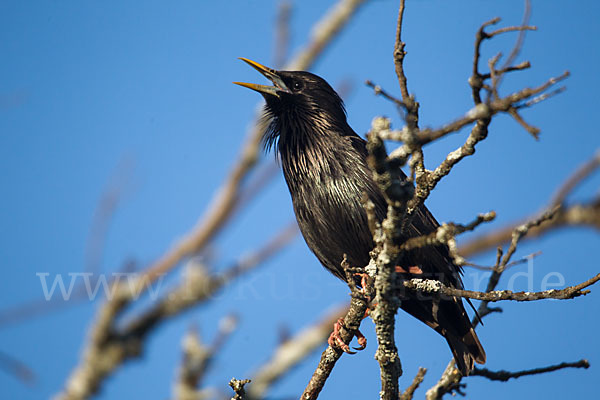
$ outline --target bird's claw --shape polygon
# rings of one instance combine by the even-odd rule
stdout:
[[[365,349],[367,345],[367,340],[365,336],[358,330],[357,329],[355,336],[359,345],[359,347],[352,347],[356,350],[361,351]]]
[[[351,350],[350,349],[349,345],[345,343],[341,337],[340,332],[341,328],[344,327],[344,322],[343,318],[339,318],[334,325],[333,331],[328,339],[328,344],[332,347],[337,347],[346,353],[351,354],[356,354],[356,352]],[[367,341],[363,334],[357,329],[355,335],[359,345],[359,347],[352,347],[356,350],[360,351],[366,348]]]

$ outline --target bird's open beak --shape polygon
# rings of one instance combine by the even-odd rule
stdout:
[[[247,63],[258,71],[273,83],[274,86],[270,86],[243,82],[232,82],[235,84],[246,87],[261,93],[280,97],[280,92],[290,93],[290,91],[282,80],[278,75],[276,70],[269,68],[254,61],[240,57],[241,60]]]

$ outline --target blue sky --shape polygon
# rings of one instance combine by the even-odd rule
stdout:
[[[86,243],[98,200],[117,174],[125,190],[109,229],[101,268],[106,274],[117,270],[125,260],[134,259],[141,267],[153,261],[196,222],[237,156],[260,96],[230,83],[234,81],[263,82],[260,76],[236,57],[245,57],[271,64],[276,2],[127,1],[107,2],[66,0],[39,2],[3,1],[0,5],[0,114],[0,253],[5,277],[0,281],[0,304],[3,310],[44,296],[37,273],[66,274],[84,270]],[[523,113],[525,119],[543,130],[537,142],[510,118],[500,117],[492,122],[489,138],[435,190],[427,204],[440,221],[469,222],[478,212],[496,210],[498,219],[483,232],[541,209],[562,181],[598,149],[597,110],[600,6],[595,1],[533,1],[532,21],[540,30],[529,34],[519,61],[529,59],[534,67],[506,79],[500,93],[538,84],[569,69],[568,91]],[[325,272],[299,238],[290,247],[211,302],[191,310],[151,335],[143,359],[127,363],[108,381],[98,398],[168,398],[180,357],[180,341],[192,323],[210,340],[220,317],[235,310],[241,317],[240,325],[207,377],[206,383],[223,388],[232,376],[245,377],[264,361],[277,342],[279,326],[294,332],[323,315],[328,309],[347,300],[347,287]],[[489,316],[479,334],[488,354],[488,368],[514,370],[588,358],[593,366],[588,370],[569,370],[497,384],[476,377],[466,380],[469,397],[581,397],[596,388],[600,356],[597,341],[599,298],[595,287],[591,295],[567,302],[553,301],[503,305],[505,313]],[[482,22],[498,15],[510,26],[521,21],[523,1],[471,1],[408,0],[404,36],[407,46],[406,68],[410,87],[421,103],[421,126],[436,126],[460,116],[472,106],[468,87],[474,34]],[[362,85],[367,78],[398,94],[392,57],[397,1],[379,0],[367,4],[312,69],[335,86],[351,81],[353,87],[346,99],[350,125],[363,136],[375,115],[388,115],[399,128],[402,122],[392,106]],[[0,371],[0,384],[4,398],[43,399],[59,391],[79,357],[90,322],[100,303],[84,302],[57,312],[0,327],[0,350],[22,360],[39,375],[34,387],[27,387]],[[216,270],[257,247],[294,218],[286,188],[280,174],[219,236],[213,247]],[[543,251],[533,264],[533,290],[539,290],[546,274],[558,272],[570,286],[597,274],[599,265],[593,255],[600,243],[596,231],[564,230],[518,248],[517,256]],[[429,368],[425,388],[435,381],[451,357],[444,339],[402,313],[398,317],[397,336],[407,384],[420,365]],[[366,320],[362,328],[371,343],[365,352],[341,360],[321,398],[348,396],[347,381],[363,379],[351,392],[355,398],[375,397],[379,386],[372,322]],[[291,34],[292,52],[305,42],[312,24],[333,2],[303,1],[294,6]],[[300,394],[318,360],[316,353],[273,389],[274,398]],[[431,168],[465,139],[465,131],[426,148],[426,163]],[[484,61],[499,51],[509,53],[515,34],[485,44]],[[595,195],[600,181],[596,176],[574,193],[573,201]],[[471,288],[481,276],[468,269],[464,283]],[[515,289],[528,289],[528,280],[514,277]],[[478,264],[493,264],[492,253],[477,257]],[[510,280],[511,272],[500,282],[503,288]],[[525,266],[515,268],[511,274],[527,271]]]

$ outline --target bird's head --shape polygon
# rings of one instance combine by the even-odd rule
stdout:
[[[296,136],[309,132],[330,131],[345,131],[347,127],[345,108],[340,97],[326,81],[317,75],[304,71],[283,71],[275,70],[248,59],[240,58],[254,68],[271,81],[273,85],[263,85],[251,83],[238,82],[234,83],[254,90],[262,94],[266,101],[266,113],[274,119],[275,126],[271,128],[271,137],[267,137],[267,141],[272,143],[276,136],[292,135]]]

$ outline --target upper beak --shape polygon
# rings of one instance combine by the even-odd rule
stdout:
[[[240,82],[232,82],[235,84],[246,87],[261,93],[280,97],[280,92],[290,93],[290,91],[282,80],[278,75],[276,70],[269,68],[254,61],[242,57],[238,58],[247,63],[258,71],[272,82],[273,82],[274,86],[261,85],[257,84]]]

